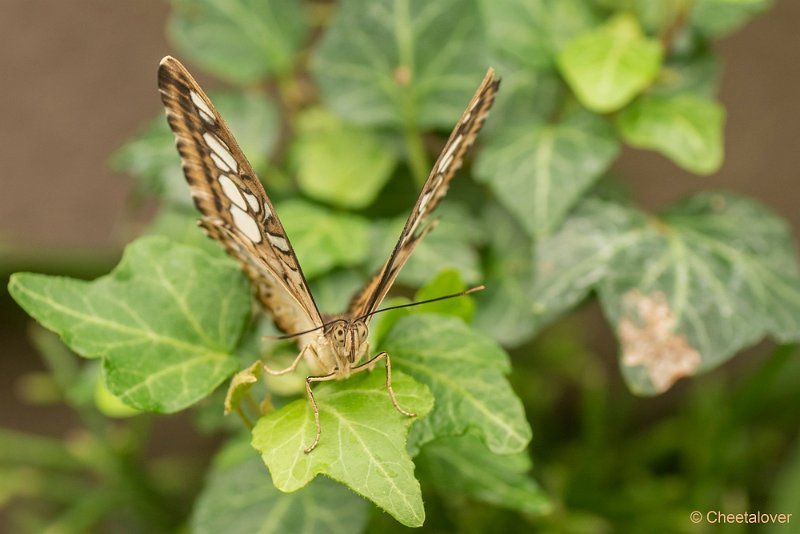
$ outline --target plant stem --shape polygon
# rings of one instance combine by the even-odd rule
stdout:
[[[422,137],[415,122],[411,120],[407,120],[404,127],[404,138],[409,164],[415,182],[420,189],[425,182],[428,174],[429,166],[427,155],[422,141]]]

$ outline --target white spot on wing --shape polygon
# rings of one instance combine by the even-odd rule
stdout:
[[[246,203],[239,189],[229,177],[221,174],[218,178],[218,182],[219,182],[225,195],[235,204],[242,209],[246,209]]]
[[[288,243],[286,239],[280,236],[276,236],[268,233],[268,239],[272,245],[284,252],[289,252],[289,247]]]
[[[199,111],[206,114],[208,117],[212,119],[211,122],[213,122],[213,112],[210,108],[198,93],[197,94],[194,90],[190,90],[190,97],[192,101],[195,105]]]
[[[238,165],[236,161],[229,151],[226,145],[215,135],[209,132],[204,132],[203,137],[204,139],[213,152],[227,164],[229,168],[238,173]]]
[[[262,235],[256,222],[251,216],[237,206],[232,204],[230,211],[234,223],[238,230],[254,243],[260,243],[262,240]]]
[[[212,152],[210,155],[211,158],[219,169],[226,172],[233,172],[233,169],[231,168],[216,154]]]
[[[422,213],[424,210],[432,195],[433,190],[431,189],[422,196],[420,202],[418,209],[418,213]]]
[[[254,213],[258,213],[260,210],[260,206],[256,197],[250,193],[244,191],[244,196]]]
[[[445,171],[452,161],[454,156],[454,152],[456,151],[462,140],[463,137],[460,133],[447,148],[447,151],[443,155],[440,163],[438,167],[438,172],[443,173]]]

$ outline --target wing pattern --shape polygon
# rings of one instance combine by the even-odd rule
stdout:
[[[452,132],[448,140],[437,159],[429,176],[406,222],[399,239],[389,259],[372,279],[351,301],[348,312],[352,317],[359,317],[375,311],[380,305],[400,271],[421,239],[435,226],[436,220],[421,228],[422,223],[435,208],[446,193],[450,182],[461,165],[466,154],[474,142],[477,135],[483,125],[495,98],[499,85],[499,79],[495,79],[493,69],[489,69],[485,77]]]
[[[322,320],[290,242],[264,189],[225,123],[200,87],[180,62],[168,56],[162,60],[158,76],[159,88],[169,124],[176,137],[176,143],[195,204],[202,214],[201,224],[209,236],[223,244],[229,254],[238,260],[251,281],[263,306],[271,313],[276,324],[283,332],[292,333],[321,326]]]

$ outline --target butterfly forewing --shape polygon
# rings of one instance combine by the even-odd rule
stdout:
[[[494,79],[494,71],[490,68],[455,127],[437,159],[429,176],[406,222],[399,239],[389,259],[372,279],[351,301],[348,312],[353,317],[365,316],[376,310],[391,287],[400,270],[410,256],[417,244],[432,227],[432,223],[422,227],[423,220],[433,211],[447,191],[450,182],[462,164],[464,157],[473,143],[485,120],[494,101],[499,85],[499,80]]]
[[[201,224],[210,236],[224,245],[229,254],[239,260],[257,292],[260,301],[272,314],[277,326],[289,334],[321,326],[321,318],[290,242],[265,191],[226,125],[206,95],[185,68],[175,58],[165,57],[159,68],[159,88],[170,126],[176,137],[176,143],[195,204],[202,214]]]

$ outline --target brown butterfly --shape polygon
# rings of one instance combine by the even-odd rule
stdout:
[[[416,415],[399,406],[391,385],[391,359],[384,351],[362,363],[358,363],[369,353],[368,324],[419,241],[434,227],[435,221],[423,227],[421,223],[437,206],[482,126],[493,103],[499,84],[490,69],[456,125],[438,158],[406,222],[397,244],[388,260],[368,284],[354,296],[345,314],[324,315],[319,312],[288,237],[265,191],[224,121],[203,91],[179,61],[168,56],[161,61],[158,76],[159,88],[169,124],[175,135],[184,170],[195,204],[202,214],[200,222],[208,235],[221,243],[230,255],[237,259],[250,279],[259,299],[281,330],[298,339],[302,351],[288,368],[277,371],[264,367],[271,375],[293,372],[301,360],[305,359],[313,375],[306,378],[306,391],[315,416],[316,432],[314,441],[304,452],[309,453],[318,445],[321,432],[318,409],[311,388],[312,383],[345,378],[352,374],[372,368],[379,359],[385,359],[387,389],[394,407],[405,416]]]

